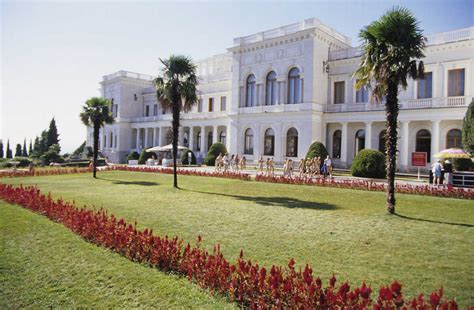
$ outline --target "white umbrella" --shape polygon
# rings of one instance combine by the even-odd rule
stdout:
[[[167,144],[169,145],[161,146],[156,146],[148,149],[145,151],[150,152],[167,151],[172,150],[172,144]],[[178,145],[178,150],[188,149],[186,148],[188,147],[180,146]]]

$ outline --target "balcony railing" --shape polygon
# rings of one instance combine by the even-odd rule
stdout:
[[[229,113],[226,111],[216,111],[214,112],[199,112],[181,113],[181,119],[185,120],[194,119],[210,119],[215,118],[224,117]],[[172,114],[161,114],[157,116],[134,117],[130,118],[120,118],[116,121],[123,122],[139,123],[146,122],[169,121],[173,120],[172,119]]]
[[[433,98],[421,99],[403,100],[399,102],[400,108],[405,110],[414,109],[448,108],[455,107],[463,107],[467,106],[470,102],[471,98],[467,97],[445,97],[443,98]],[[325,112],[356,112],[379,111],[384,110],[385,106],[384,103],[361,103],[339,104],[330,104],[325,106]]]
[[[118,77],[125,77],[143,80],[151,81],[155,78],[154,77],[149,75],[132,72],[131,72],[123,70],[107,75],[103,76],[103,80],[106,81],[111,80]]]
[[[263,106],[245,107],[241,107],[237,110],[239,114],[258,114],[264,113],[287,112],[310,111],[316,111],[323,112],[324,110],[323,105],[315,103],[302,103],[298,104],[288,104]]]

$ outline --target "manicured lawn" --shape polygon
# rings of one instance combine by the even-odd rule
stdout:
[[[113,213],[132,222],[136,220],[142,228],[151,226],[157,234],[177,235],[193,243],[198,234],[203,235],[205,246],[221,243],[224,254],[230,259],[236,258],[242,247],[246,256],[266,266],[274,264],[285,265],[292,256],[300,264],[311,263],[315,274],[320,274],[326,281],[334,271],[338,279],[360,284],[364,280],[375,288],[396,279],[404,284],[404,291],[410,296],[419,292],[429,293],[443,284],[447,297],[456,296],[461,305],[474,305],[474,274],[472,259],[474,252],[474,209],[472,201],[409,195],[398,195],[398,213],[403,216],[388,216],[385,212],[385,193],[265,183],[209,178],[180,176],[181,190],[171,189],[172,176],[151,173],[99,172],[99,180],[93,180],[89,174],[28,178],[6,179],[1,181],[19,184],[37,184],[45,192],[50,191],[57,197],[61,196],[66,200],[74,200],[80,205],[84,204],[107,208]],[[156,302],[161,297],[148,293],[133,300],[145,304]],[[152,272],[154,277],[162,276],[159,272],[144,268],[135,280]],[[182,298],[175,303],[186,306],[187,298]],[[71,305],[74,299],[74,293],[69,292]],[[104,252],[118,261],[123,259]],[[29,298],[18,293],[19,300]],[[110,305],[98,300],[96,305]],[[27,212],[11,210],[12,214]],[[49,243],[55,243],[52,237]],[[97,299],[101,296],[99,289]]]
[[[150,308],[191,307],[214,308],[233,307],[222,298],[214,297],[190,283],[186,279],[164,273],[154,269],[132,262],[121,256],[86,242],[62,226],[24,209],[0,202],[0,309],[34,308],[126,308]]]

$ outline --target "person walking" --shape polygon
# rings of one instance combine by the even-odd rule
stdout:
[[[433,176],[433,185],[439,186],[440,184],[441,175],[443,167],[440,160],[437,161],[437,162],[433,164],[432,170]]]
[[[326,164],[327,170],[327,172],[331,178],[332,176],[332,161],[329,155],[328,154],[324,162],[325,166]]]
[[[260,171],[263,175],[264,170],[264,166],[265,162],[263,158],[263,156],[261,156],[258,162],[259,166],[259,173]]]
[[[222,160],[223,162],[224,168],[224,172],[228,172],[227,171],[229,168],[230,160],[229,162],[228,154],[225,154]]]
[[[450,161],[448,160],[446,160],[443,166],[444,168],[444,184],[448,186],[452,185],[452,177],[453,167]]]

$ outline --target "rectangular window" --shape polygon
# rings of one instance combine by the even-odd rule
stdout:
[[[223,96],[219,99],[221,100],[220,105],[220,109],[221,111],[225,111],[226,109],[226,96]]]
[[[153,109],[153,115],[156,116],[158,115],[158,104],[154,104]]]
[[[150,112],[149,105],[146,105],[145,115],[146,117],[150,116],[149,113]]]
[[[368,90],[367,86],[365,86],[360,89],[356,91],[356,103],[363,103],[368,102]]]
[[[343,81],[339,82],[335,82],[334,85],[334,103],[336,104],[340,104],[344,103],[345,99],[344,96],[345,82]]]
[[[448,96],[464,96],[465,71],[465,69],[455,69],[453,70],[449,70],[448,73]]]
[[[214,98],[209,98],[208,109],[209,112],[213,112],[214,110]]]
[[[203,105],[203,101],[204,100],[200,99],[198,101],[198,112],[202,112]]]
[[[418,82],[417,98],[420,99],[428,98],[432,98],[432,73],[430,72],[425,72],[424,75],[424,79],[419,79]]]
[[[105,150],[107,143],[106,134],[105,136],[104,134],[103,139],[103,147]]]
[[[114,147],[117,148],[117,135],[114,135]]]

